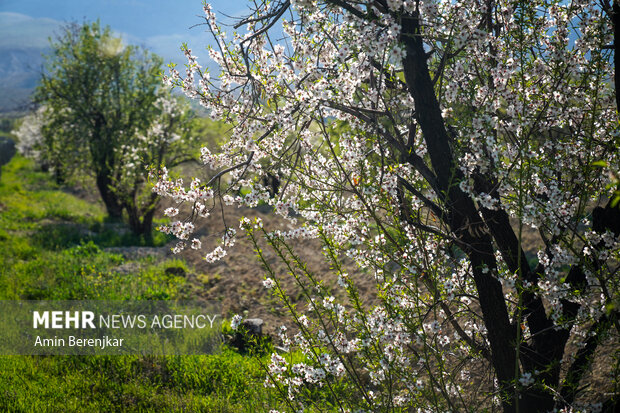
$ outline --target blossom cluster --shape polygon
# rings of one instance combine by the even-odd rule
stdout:
[[[620,163],[619,153],[608,144],[619,136],[609,57],[602,46],[610,43],[609,22],[596,1],[536,1],[526,6],[510,1],[476,2],[388,0],[386,8],[349,2],[345,8],[328,1],[291,1],[294,12],[280,23],[284,37],[273,38],[274,8],[288,5],[261,4],[246,21],[245,34],[227,38],[208,4],[203,12],[218,47],[209,54],[223,69],[217,80],[202,70],[188,48],[185,78],[173,68],[165,79],[231,126],[233,132],[218,154],[203,147],[200,160],[219,174],[207,186],[193,182],[189,189],[163,171],[155,187],[157,193],[192,207],[192,216],[204,216],[205,202],[219,195],[225,204],[250,207],[266,203],[291,224],[290,231],[264,229],[261,222],[244,218],[239,227],[252,236],[261,232],[275,249],[295,239],[320,238],[325,244],[325,254],[339,270],[343,256],[352,260],[366,276],[372,277],[380,300],[371,306],[361,304],[353,277],[340,269],[337,280],[345,300],[334,298],[309,274],[308,310],[295,315],[300,331],[292,340],[283,334],[283,343],[299,347],[309,360],[294,365],[275,353],[268,368],[273,385],[282,385],[291,400],[301,399],[300,389],[309,384],[327,385],[348,377],[359,389],[359,407],[369,410],[412,405],[434,391],[450,402],[442,403],[431,397],[436,411],[471,402],[458,396],[471,382],[469,373],[454,377],[446,366],[451,363],[471,367],[488,362],[491,345],[475,277],[487,277],[497,282],[511,323],[523,323],[521,339],[527,346],[532,340],[529,321],[520,320],[522,296],[542,300],[555,330],[565,328],[581,343],[580,328],[596,321],[619,293],[611,280],[620,250],[617,234],[592,232],[589,213],[605,193],[610,177],[596,172],[593,162],[602,160],[616,169]],[[422,129],[406,66],[412,48],[402,30],[417,17],[436,99],[449,142],[455,165],[447,190],[443,189],[430,142]],[[497,252],[481,266],[471,260],[461,240],[494,238],[498,216],[506,217],[521,251],[513,256],[492,243]],[[456,226],[449,192],[464,195],[478,213]],[[227,230],[219,247],[205,255],[208,262],[223,258],[237,234]],[[588,289],[577,289],[566,280],[567,268],[578,268],[587,278]],[[543,379],[524,368],[512,381],[526,388]],[[263,284],[280,298],[286,299],[275,274],[269,274]],[[515,270],[511,265],[526,252],[539,265]],[[524,233],[534,234],[540,245],[523,245]],[[361,365],[368,380],[358,382],[353,371]],[[277,192],[264,183],[276,175],[280,183]],[[580,305],[576,316],[567,318],[567,306]],[[497,390],[497,382],[488,384],[489,394]],[[185,231],[164,228],[186,238]],[[522,278],[526,270],[534,274],[531,280]]]

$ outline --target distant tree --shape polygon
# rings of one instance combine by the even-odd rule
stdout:
[[[189,153],[187,146],[191,142],[187,125],[190,119],[188,106],[179,103],[160,87],[161,58],[141,48],[123,44],[122,40],[113,36],[109,27],[103,28],[97,23],[80,25],[72,24],[64,27],[62,34],[52,43],[52,51],[46,58],[46,67],[36,94],[37,101],[46,107],[41,111],[39,153],[54,169],[59,182],[74,174],[94,173],[96,185],[110,217],[121,218],[123,209],[127,211],[130,225],[134,233],[150,237],[153,210],[158,202],[155,196],[141,194],[147,175],[147,165],[165,163],[170,166],[188,158],[179,156],[178,148],[183,147],[184,153]]]
[[[45,116],[46,106],[41,106],[35,111],[23,117],[18,124],[18,126],[11,132],[17,139],[16,149],[21,154],[26,157],[34,160],[43,171],[48,171],[50,166],[49,161],[50,153],[47,151],[42,151],[43,143],[43,129],[46,125],[45,120]],[[62,179],[57,173],[56,178],[57,182],[62,181]],[[58,172],[63,169],[61,167],[54,169]]]

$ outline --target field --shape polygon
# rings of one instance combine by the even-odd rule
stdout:
[[[17,156],[3,168],[0,189],[0,299],[9,300],[23,299],[38,300],[126,299],[161,300],[194,297],[200,279],[207,284],[219,274],[195,274],[185,260],[167,256],[165,244],[169,240],[160,234],[155,237],[155,247],[140,247],[120,223],[106,223],[102,206],[54,185],[46,174],[35,172],[33,162]],[[221,412],[258,411],[277,406],[273,393],[263,387],[264,373],[261,363],[267,362],[266,356],[251,357],[225,347],[220,354],[205,356],[148,357],[136,356],[0,356],[0,411],[214,411]]]

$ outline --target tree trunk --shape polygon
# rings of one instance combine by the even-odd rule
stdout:
[[[128,214],[129,220],[129,225],[132,233],[143,238],[147,244],[152,244],[153,240],[152,233],[152,226],[155,208],[147,208],[146,212],[142,214],[136,206],[130,206],[126,205],[125,208]]]
[[[122,205],[116,194],[112,190],[110,186],[111,182],[110,175],[104,171],[97,174],[96,180],[96,184],[100,193],[102,199],[106,207],[107,212],[110,218],[116,219],[120,219],[122,216]]]
[[[413,14],[403,17],[401,37],[406,46],[406,56],[403,62],[405,78],[409,91],[415,103],[417,120],[428,148],[428,152],[441,194],[438,193],[448,212],[448,216],[444,218],[459,241],[459,245],[468,256],[472,264],[474,278],[491,349],[491,362],[499,383],[504,412],[529,412],[552,409],[555,403],[552,394],[532,389],[520,390],[515,383],[521,373],[517,357],[519,345],[516,338],[517,326],[510,323],[502,287],[496,276],[496,261],[494,255],[495,248],[490,233],[484,233],[474,236],[467,231],[470,225],[480,221],[477,208],[471,199],[459,189],[458,184],[462,178],[462,174],[455,162],[450,143],[450,139],[443,120],[426,61],[427,57],[420,32],[419,15]],[[558,359],[546,360],[551,365],[560,363],[562,350]],[[510,254],[516,262],[516,254],[511,249]],[[504,245],[499,248],[509,250],[510,246]],[[522,269],[529,273],[529,267]],[[509,232],[513,232],[508,223]],[[551,348],[553,343],[547,343]]]
[[[57,160],[55,163],[53,173],[54,171],[54,176],[56,184],[60,185],[64,185],[64,184],[66,180],[65,172],[61,161]]]

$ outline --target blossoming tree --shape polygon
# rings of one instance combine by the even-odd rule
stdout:
[[[29,155],[53,168],[59,181],[76,174],[92,173],[109,216],[119,219],[126,210],[131,230],[136,234],[151,239],[152,220],[159,199],[146,188],[147,168],[152,165],[160,166],[165,161],[170,167],[194,158],[191,147],[195,141],[189,131],[191,115],[188,105],[171,96],[168,90],[162,90],[159,78],[162,63],[161,58],[137,47],[123,44],[121,39],[113,36],[109,28],[103,28],[97,23],[78,25],[67,25],[52,46],[53,52],[47,58],[47,66],[36,94],[36,99],[43,105],[36,114],[26,118],[17,132],[22,152]]]
[[[22,117],[20,126],[11,132],[17,137],[17,148],[18,152],[27,157],[32,159],[41,164],[47,163],[43,157],[40,148],[42,144],[42,130],[45,124],[44,117],[45,107],[42,106],[34,112]]]
[[[290,269],[310,302],[306,310],[288,306],[300,332],[292,339],[282,332],[283,343],[303,349],[308,362],[295,364],[275,353],[269,368],[270,383],[280,389],[293,410],[314,402],[303,393],[317,384],[329,389],[339,380],[350,385],[349,397],[335,397],[333,403],[339,410],[387,411],[422,407],[437,411],[472,411],[498,402],[506,412],[548,411],[574,406],[590,362],[604,338],[620,333],[618,317],[618,209],[607,202],[609,177],[602,165],[616,172],[619,164],[617,99],[612,54],[619,6],[603,1],[424,0],[282,0],[262,3],[236,26],[244,32],[226,37],[209,5],[204,5],[205,18],[216,42],[209,55],[222,67],[220,76],[212,79],[186,47],[188,62],[184,75],[173,68],[164,79],[207,107],[213,117],[230,123],[234,133],[217,154],[203,147],[202,160],[217,172],[206,184],[194,178],[188,188],[162,171],[154,191],[192,206],[192,218],[205,217],[221,202],[252,207],[263,201],[299,227],[288,232],[272,231],[247,218],[240,223],[256,243],[261,234]],[[320,238],[349,300],[340,304],[294,253],[295,238]],[[370,309],[361,303],[354,282],[340,264],[342,255],[352,258],[364,273],[375,278],[380,303]],[[202,248],[199,239],[190,240],[194,224],[188,217],[163,228],[181,238],[178,247]],[[222,258],[237,232],[228,227],[220,245],[206,254],[208,262]],[[279,279],[263,258],[268,274],[264,284],[290,305]],[[264,185],[267,174],[280,182],[277,194]],[[534,234],[538,243],[524,245],[525,234]],[[494,374],[482,378],[486,367]]]

